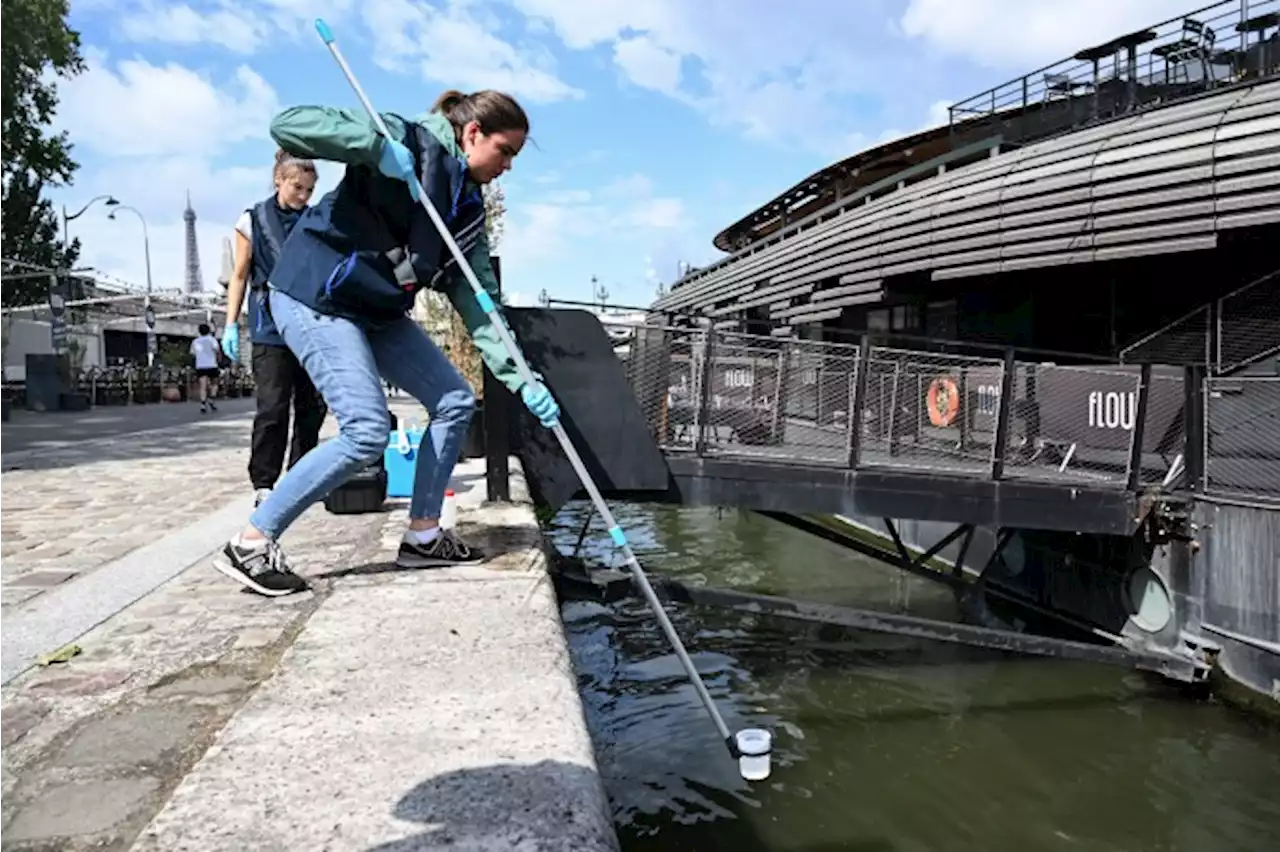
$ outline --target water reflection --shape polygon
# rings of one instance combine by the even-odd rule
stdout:
[[[900,637],[794,624],[723,611],[675,609],[669,612],[731,728],[760,724],[775,730],[774,776],[753,786],[742,781],[657,625],[642,603],[629,600],[615,605],[567,601],[563,614],[599,761],[626,851],[636,850],[1012,850],[1183,850],[1195,852],[1275,849],[1280,843],[1280,735],[1214,704],[1189,700],[1170,688],[1124,669],[1011,655]],[[618,514],[647,569],[724,586],[939,618],[956,616],[950,591],[746,512],[621,506]],[[554,538],[563,551],[573,549],[584,516],[583,507],[570,507],[553,522]],[[598,528],[583,546],[586,555],[607,561],[611,548]]]

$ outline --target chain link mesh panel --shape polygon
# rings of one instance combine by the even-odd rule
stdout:
[[[989,475],[1003,365],[999,360],[873,346],[867,364],[866,403],[862,413],[861,465],[875,464],[979,475]]]
[[[1280,376],[1249,376],[1245,377],[1218,377],[1207,379],[1205,385],[1205,492],[1214,495],[1280,503]]]
[[[1065,366],[1016,362],[1009,421],[1009,434],[1004,456],[1004,472],[1007,477],[1121,486],[1127,481],[1133,430],[1137,414],[1140,367]]]

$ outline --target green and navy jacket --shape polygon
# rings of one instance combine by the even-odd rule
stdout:
[[[345,317],[369,329],[400,319],[411,309],[417,292],[425,286],[443,292],[459,313],[483,360],[495,377],[515,393],[523,382],[488,318],[432,222],[403,181],[382,175],[377,168],[384,143],[370,119],[361,112],[327,107],[304,106],[287,109],[272,120],[271,135],[282,149],[301,158],[342,162],[348,167],[340,184],[304,213],[290,234],[271,273],[270,284],[320,313]],[[421,183],[491,299],[497,301],[498,287],[490,260],[483,200],[479,186],[470,178],[451,124],[440,114],[426,114],[409,121],[395,114],[382,114],[387,130],[413,154]]]

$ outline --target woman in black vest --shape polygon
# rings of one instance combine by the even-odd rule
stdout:
[[[276,154],[273,176],[275,193],[243,212],[235,227],[235,264],[228,289],[226,320],[222,342],[223,350],[231,360],[239,360],[239,314],[248,288],[248,326],[252,349],[252,366],[257,400],[248,470],[252,486],[256,490],[255,506],[260,504],[280,476],[288,445],[290,467],[315,446],[327,410],[324,401],[300,363],[279,334],[270,313],[266,286],[284,241],[305,210],[317,183],[317,171],[313,161],[296,158],[281,149]],[[293,441],[289,442],[290,403],[294,410]]]
[[[523,109],[505,93],[484,91],[467,95],[447,91],[428,114],[409,119],[389,113],[382,116],[391,137],[385,139],[363,111],[313,106],[289,108],[274,119],[270,132],[281,148],[295,156],[346,163],[343,181],[300,216],[269,276],[269,301],[272,316],[285,343],[298,358],[338,420],[338,437],[318,445],[288,470],[215,563],[219,570],[261,595],[283,595],[308,587],[287,564],[276,542],[299,515],[363,467],[380,459],[388,443],[390,419],[382,383],[387,379],[426,407],[431,421],[418,452],[408,528],[400,544],[397,566],[414,568],[474,563],[484,555],[438,524],[442,501],[475,407],[474,391],[418,324],[407,315],[422,287],[443,291],[460,315],[488,369],[548,428],[558,419],[559,408],[540,380],[526,385],[440,234],[416,198],[416,176],[486,292],[483,301],[497,301],[498,288],[490,260],[481,186],[505,173],[524,144],[529,125]]]

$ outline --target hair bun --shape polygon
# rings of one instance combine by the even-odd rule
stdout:
[[[448,90],[440,95],[433,106],[431,111],[440,113],[448,117],[456,107],[464,101],[469,96],[457,90]]]

